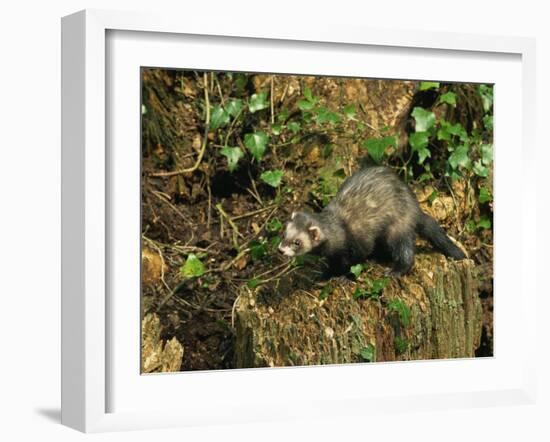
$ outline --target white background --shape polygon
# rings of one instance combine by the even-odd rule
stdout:
[[[0,12],[0,41],[2,66],[0,70],[0,203],[0,230],[2,249],[0,260],[0,305],[2,312],[0,323],[0,435],[7,441],[29,439],[82,440],[87,437],[103,440],[147,440],[163,438],[192,440],[337,440],[351,437],[420,440],[548,440],[550,433],[548,427],[550,384],[544,374],[550,373],[548,356],[549,330],[545,323],[550,310],[546,289],[540,288],[539,312],[540,356],[539,367],[540,405],[531,406],[383,415],[368,418],[230,426],[182,430],[169,430],[85,436],[59,425],[60,289],[60,17],[85,7],[167,11],[181,14],[183,24],[198,14],[219,14],[230,20],[233,13],[253,20],[312,21],[326,27],[331,22],[380,27],[534,36],[538,38],[538,84],[539,196],[544,199],[542,187],[547,191],[548,142],[543,130],[547,128],[550,72],[550,32],[544,2],[526,0],[505,5],[495,1],[424,1],[396,0],[363,5],[343,1],[311,4],[280,0],[267,2],[215,1],[178,2],[179,8],[166,1],[77,1],[42,2],[21,0],[3,6]],[[548,259],[541,251],[550,244],[540,233],[538,268],[540,276]],[[539,210],[539,229],[549,224],[547,211]],[[538,260],[533,256],[533,271]]]

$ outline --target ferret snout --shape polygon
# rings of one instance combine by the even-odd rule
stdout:
[[[292,250],[292,248],[287,246],[283,246],[282,242],[278,247],[278,251],[282,254],[289,257],[293,257],[295,254],[294,250]]]

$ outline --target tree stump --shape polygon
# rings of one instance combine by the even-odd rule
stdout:
[[[476,270],[472,260],[452,261],[436,253],[417,255],[414,270],[407,276],[390,280],[379,299],[354,299],[357,283],[350,281],[332,280],[327,283],[331,288],[326,299],[320,299],[322,287],[309,280],[313,288],[296,288],[296,271],[287,287],[283,282],[276,288],[242,292],[237,301],[235,311],[236,340],[235,359],[236,368],[276,366],[292,366],[365,362],[365,349],[370,349],[372,360],[382,361],[436,359],[474,357],[480,342],[482,322],[482,312],[476,281]],[[391,308],[392,302],[407,306],[407,318],[401,317]],[[383,269],[376,265],[369,272],[369,277],[382,275]]]
[[[147,314],[142,320],[142,343],[141,347],[142,369],[142,373],[163,372],[174,372],[179,370],[181,365],[184,349],[175,337],[166,342],[161,339],[161,327],[159,317],[155,314]]]

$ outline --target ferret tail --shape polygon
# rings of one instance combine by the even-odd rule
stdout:
[[[417,230],[420,236],[429,241],[435,249],[447,256],[459,260],[467,258],[464,253],[454,244],[440,225],[430,216],[422,212],[417,226]]]

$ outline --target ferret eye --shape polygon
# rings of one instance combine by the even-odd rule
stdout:
[[[299,247],[301,246],[301,240],[297,239],[292,243],[296,246]]]

